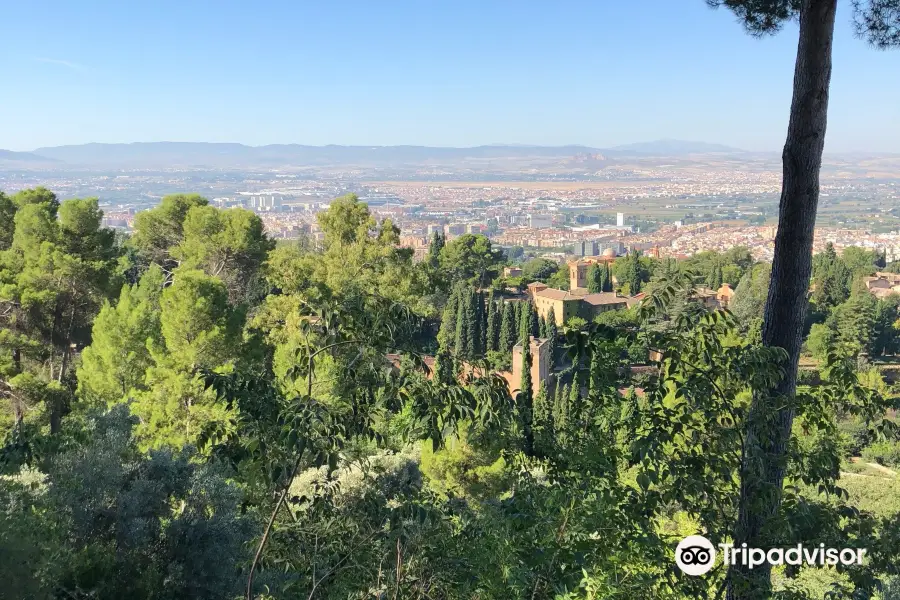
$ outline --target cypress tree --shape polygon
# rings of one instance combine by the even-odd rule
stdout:
[[[638,252],[634,251],[629,254],[627,277],[629,285],[629,292],[632,296],[638,294],[641,289],[640,266],[639,257]]]
[[[533,408],[534,449],[537,456],[545,456],[549,454],[552,447],[552,397],[548,388],[547,381],[541,384],[539,392],[534,399]]]
[[[567,435],[573,431],[580,419],[582,410],[581,389],[580,383],[576,374],[573,379],[569,392],[569,396],[567,404],[567,425],[568,423]]]
[[[548,353],[550,360],[550,364],[551,370],[555,362],[555,354],[557,345],[558,333],[554,309],[551,307],[548,313],[547,325]]]
[[[455,340],[459,293],[458,289],[454,288],[451,292],[442,315],[441,324],[438,335],[438,341],[439,347],[448,350],[453,348]]]
[[[521,343],[528,343],[531,333],[531,321],[530,304],[526,302],[522,302],[520,311],[519,311],[518,334],[517,340]]]
[[[588,291],[591,293],[597,293],[602,291],[603,285],[603,272],[599,265],[593,264],[588,271]]]
[[[469,304],[467,295],[464,290],[460,290],[457,306],[455,335],[454,352],[454,357],[459,361],[466,357],[466,352],[469,347],[468,336],[467,315]]]
[[[569,415],[568,407],[570,392],[570,387],[566,385],[560,385],[556,392],[554,400],[553,409],[554,438],[558,447],[565,448],[567,440],[568,423]]]
[[[478,353],[479,337],[479,326],[477,304],[478,306],[478,295],[474,290],[470,290],[467,299],[465,317],[465,324],[467,329],[466,336],[466,340],[467,344],[463,356],[471,361],[476,358]]]
[[[505,352],[509,352],[514,344],[516,337],[516,330],[515,311],[511,302],[502,302],[502,310],[501,323],[498,342],[498,350]]]
[[[454,361],[449,351],[445,349],[440,349],[435,357],[434,380],[442,384],[448,385],[452,384],[455,378]]]
[[[472,347],[472,358],[483,356],[485,347],[485,328],[484,324],[485,314],[483,293],[480,291],[473,292],[471,301],[473,302],[472,311],[473,318]]]
[[[609,263],[608,262],[604,264],[603,272],[603,277],[602,292],[613,292],[613,287],[612,276]]]
[[[539,338],[548,338],[548,324],[546,319],[543,315],[539,317]]]
[[[523,345],[522,360],[522,374],[519,394],[517,398],[517,402],[523,429],[523,450],[526,456],[534,456],[534,443],[533,420],[534,413],[533,396],[531,373],[531,362],[530,343],[526,340]]]
[[[491,291],[487,300],[486,310],[487,314],[486,321],[486,343],[485,348],[486,352],[490,351],[494,351],[498,349],[499,321],[501,317],[497,304],[494,299],[494,292]]]
[[[530,335],[537,337],[540,337],[540,329],[539,318],[537,312],[532,304],[528,301],[528,309],[529,327]]]

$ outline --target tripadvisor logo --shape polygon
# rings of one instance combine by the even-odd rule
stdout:
[[[711,570],[715,563],[716,551],[714,546],[709,540],[702,536],[697,535],[693,535],[685,538],[679,543],[676,549],[675,556],[677,566],[685,573],[689,575],[696,576],[702,575]]]
[[[855,548],[846,548],[842,549],[826,548],[824,544],[812,547],[805,547],[801,544],[788,548],[774,548],[767,550],[756,548],[749,548],[746,543],[737,548],[732,543],[717,544],[722,553],[724,566],[735,564],[745,566],[751,569],[767,563],[772,566],[783,565],[809,565],[814,566],[861,565],[867,549]],[[686,574],[694,576],[702,575],[711,570],[714,565],[717,552],[714,545],[707,538],[697,535],[685,537],[676,547],[675,558],[677,566]]]

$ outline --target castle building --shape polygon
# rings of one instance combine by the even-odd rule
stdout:
[[[528,290],[539,316],[547,318],[552,308],[557,325],[561,326],[573,317],[579,317],[589,321],[604,311],[624,309],[638,301],[621,296],[614,292],[589,293],[587,289],[587,274],[590,267],[595,264],[612,261],[615,257],[590,257],[582,260],[577,260],[569,262],[570,287],[569,291],[550,288],[542,283],[536,282],[528,285]]]

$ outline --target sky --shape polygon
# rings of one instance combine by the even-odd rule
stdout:
[[[94,142],[183,141],[308,144],[469,146],[499,143],[553,145],[580,144],[598,147],[669,138],[725,144],[749,150],[778,151],[784,144],[797,39],[797,24],[790,23],[776,36],[759,39],[748,36],[727,9],[710,10],[703,0],[407,0],[279,0],[2,1],[0,71],[0,148],[23,151],[49,146]],[[853,35],[849,0],[839,0],[826,151],[900,152],[900,51],[875,51]]]

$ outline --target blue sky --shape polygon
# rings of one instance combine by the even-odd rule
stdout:
[[[0,63],[0,148],[30,150],[40,146],[94,142],[171,141],[382,145],[403,144],[465,146],[494,143],[581,144],[603,147],[664,137],[724,143],[752,150],[779,150],[784,140],[796,43],[796,25],[790,24],[780,35],[760,40],[745,35],[729,11],[708,9],[703,0],[596,0],[574,1],[438,0],[324,1],[281,0],[29,1],[4,1]],[[849,1],[840,0],[827,145],[829,151],[900,151],[900,51],[878,52],[852,36]]]

